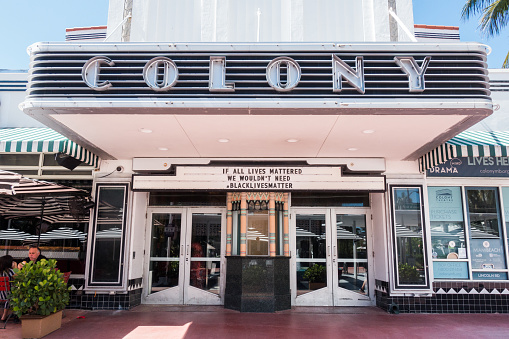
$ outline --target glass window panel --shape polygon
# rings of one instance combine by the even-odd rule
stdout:
[[[336,215],[337,241],[338,273],[338,283],[340,287],[360,293],[368,293],[366,284],[368,271],[367,260],[366,223],[365,215],[355,215],[351,214],[341,215]]]
[[[43,157],[43,166],[62,166],[55,160],[56,154],[44,154]],[[83,162],[76,167],[89,167],[92,169],[93,167],[84,162]]]
[[[195,259],[191,259],[190,284],[191,286],[205,290],[212,293],[219,294],[220,290],[219,286],[220,278],[220,260],[208,261],[202,261]]]
[[[41,234],[39,246],[43,255],[49,259],[56,259],[58,268],[62,271],[71,271],[75,274],[85,274],[85,256],[87,244],[88,228],[88,222],[57,222],[53,223],[43,222],[41,226]],[[0,256],[8,254],[12,256],[17,261],[27,257],[27,244],[37,244],[39,222],[39,218],[20,218],[22,219],[1,220],[0,225]]]
[[[467,257],[463,216],[463,207],[461,191],[461,187],[428,187],[428,193],[430,216],[430,226],[432,246],[432,257],[435,259],[448,259],[452,260],[461,259],[466,259]]]
[[[7,166],[39,166],[40,154],[4,154],[6,153],[0,155],[0,165]]]
[[[95,237],[93,256],[92,283],[121,283],[121,267],[123,251],[124,221],[124,217],[126,201],[126,186],[107,187],[98,185]]]
[[[198,214],[194,213],[192,216],[192,244],[191,257],[220,258],[221,246],[221,214]]]
[[[217,206],[226,207],[226,193],[222,192],[151,192],[149,198],[149,205],[152,206]]]
[[[205,290],[214,293],[219,294],[220,265],[221,245],[221,214],[193,213],[192,218],[191,255],[190,280],[189,282],[191,286]],[[200,258],[210,258],[215,260],[200,260]]]
[[[336,207],[340,206],[347,207],[369,207],[369,193],[365,193],[361,192],[357,193],[335,192],[293,192],[291,196],[292,207],[322,206],[327,207]]]
[[[269,255],[269,242],[268,215],[268,211],[250,211],[247,216],[247,255]]]
[[[297,294],[303,294],[316,289],[322,288],[327,286],[326,253],[326,234],[325,215],[321,214],[314,215],[296,215],[296,259],[297,281]]]
[[[470,246],[472,266],[472,270],[484,270],[503,269],[507,268],[505,258],[505,252],[501,229],[501,223],[498,210],[499,209],[498,194],[497,188],[466,188],[466,192],[470,233]]]
[[[171,287],[178,285],[179,277],[179,259],[181,239],[181,214],[153,213],[152,218],[151,243],[150,252],[150,269],[149,273],[150,293],[158,292]]]
[[[178,286],[179,276],[179,260],[173,261],[150,261],[149,281],[150,285],[149,294],[161,291],[171,287]]]
[[[150,254],[151,258],[179,258],[179,253],[181,238],[181,214],[168,214],[154,213],[152,216],[152,226]]]
[[[506,235],[508,238],[508,244],[509,242],[509,187],[503,187],[502,190],[503,200],[504,204],[504,208],[503,208],[505,219]]]
[[[426,285],[427,279],[427,273],[425,265],[425,252],[422,222],[421,199],[420,188],[416,187],[406,187],[404,188],[393,188],[395,246],[397,265],[397,278],[398,285]]]

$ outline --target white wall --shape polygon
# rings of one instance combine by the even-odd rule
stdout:
[[[374,254],[374,278],[383,281],[389,281],[388,268],[388,251],[390,238],[386,232],[387,228],[385,223],[389,221],[385,217],[386,208],[384,194],[380,193],[381,194],[370,194],[371,204],[371,212],[373,217],[372,224],[372,230],[373,246],[372,250]],[[370,285],[371,291],[375,291]]]
[[[491,96],[493,101],[494,109],[493,114],[482,120],[482,121],[468,129],[468,131],[509,131],[509,88],[506,87],[505,91],[492,91]],[[503,84],[507,86],[509,79],[509,69],[490,69],[489,72],[490,82],[498,83],[499,87],[503,80]]]
[[[390,41],[391,36],[390,31],[389,6],[396,4],[394,10],[413,34],[413,17],[412,0],[133,0],[130,41],[145,42],[259,42],[343,42]],[[108,35],[112,34],[108,41],[120,41],[123,15],[124,0],[110,0],[108,23]],[[399,41],[410,41],[409,37],[399,28],[397,35]],[[260,24],[258,25],[258,8],[260,12]]]
[[[17,106],[24,101],[26,95],[26,91],[14,90],[0,90],[0,128],[23,127],[46,127],[46,126],[35,120],[21,111]],[[0,74],[0,84],[4,86],[9,86],[13,84],[22,84],[18,82],[20,81],[26,82],[29,74],[25,72],[18,72],[10,71],[6,72],[2,71]]]

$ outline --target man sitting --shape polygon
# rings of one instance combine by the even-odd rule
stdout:
[[[45,256],[41,255],[41,251],[39,247],[35,245],[30,245],[29,247],[28,258],[23,259],[23,261],[18,264],[18,269],[22,269],[23,267],[27,262],[31,261],[35,263],[43,259],[47,259]]]

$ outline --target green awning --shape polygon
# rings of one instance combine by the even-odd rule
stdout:
[[[506,157],[509,153],[509,131],[465,131],[421,157],[420,162],[420,170],[423,172],[437,165],[444,163],[449,160],[456,157]]]
[[[71,156],[89,165],[98,167],[100,160],[98,156],[49,128],[2,128],[0,131],[0,152],[10,153],[23,152],[36,152],[63,153]]]

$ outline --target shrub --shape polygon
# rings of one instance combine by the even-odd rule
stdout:
[[[63,274],[56,269],[56,260],[52,259],[48,260],[44,259],[36,263],[28,262],[21,270],[15,269],[11,291],[11,306],[14,312],[17,316],[28,315],[40,315],[45,316],[63,309],[69,302],[69,289],[63,279]]]
[[[303,278],[310,281],[311,282],[322,283],[326,282],[327,274],[325,266],[318,264],[313,264],[312,266],[307,269],[304,273]]]

